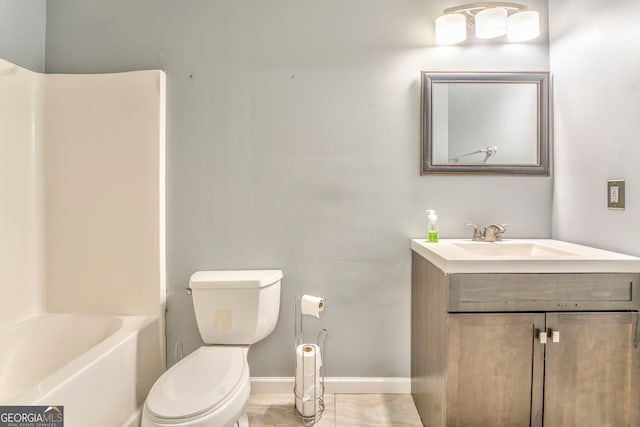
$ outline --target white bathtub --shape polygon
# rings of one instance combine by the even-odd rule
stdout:
[[[44,314],[0,331],[0,405],[64,405],[65,427],[119,427],[135,417],[136,410],[143,402],[151,386],[164,370],[161,345],[160,326],[158,317],[136,316],[116,316],[65,314]]]

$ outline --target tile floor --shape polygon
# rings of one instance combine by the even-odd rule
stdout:
[[[422,427],[417,411],[410,395],[394,394],[326,394],[325,399],[325,411],[321,419],[315,426],[320,427],[365,427],[369,426],[392,427]],[[250,396],[247,412],[251,427],[291,427],[304,425],[296,416],[293,409],[294,403],[293,394],[258,394]]]

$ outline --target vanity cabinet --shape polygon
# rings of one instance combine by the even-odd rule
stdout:
[[[414,251],[412,275],[412,393],[424,426],[466,427],[507,426],[581,427],[624,426],[640,427],[640,360],[638,322],[640,275],[635,273],[537,274],[446,274]]]
[[[545,347],[544,426],[638,426],[637,419],[632,425],[630,416],[633,410],[637,412],[640,403],[637,392],[640,371],[634,369],[638,359],[636,330],[637,312],[612,312],[608,313],[547,313],[547,328],[561,333],[559,343],[549,342]],[[635,386],[636,393],[631,392]]]
[[[449,316],[446,374],[446,426],[529,426],[532,420],[541,418],[541,401],[532,402],[532,396],[539,394],[543,369],[543,349],[537,345],[533,345],[535,329],[544,329],[544,314],[527,313],[523,314],[455,314]],[[429,412],[421,416],[425,425],[444,425],[426,422],[430,416]]]

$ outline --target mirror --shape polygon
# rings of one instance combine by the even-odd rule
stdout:
[[[422,161],[421,174],[492,174],[549,175],[548,115],[549,111],[549,74],[545,72],[473,73],[440,73],[422,72]]]

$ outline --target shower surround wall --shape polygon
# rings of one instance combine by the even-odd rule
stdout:
[[[51,311],[121,314],[146,314],[164,317],[165,282],[164,129],[164,73],[157,71],[134,72],[96,75],[48,75],[43,101],[44,153],[43,189],[45,202],[44,224],[46,263],[46,304]]]
[[[82,76],[37,74],[0,59],[0,236],[0,328],[44,312],[65,312],[154,315],[163,319],[165,291],[164,196],[164,73],[158,71]]]
[[[42,255],[41,201],[39,157],[41,144],[39,128],[42,84],[42,76],[0,59],[0,328],[31,316],[43,310],[44,302]]]

